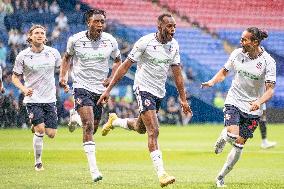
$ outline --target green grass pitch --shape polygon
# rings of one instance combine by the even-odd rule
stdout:
[[[26,189],[35,188],[52,188],[65,189],[70,188],[130,189],[144,188],[151,189],[160,188],[147,148],[147,136],[120,129],[115,129],[106,137],[100,136],[100,128],[95,136],[98,165],[104,177],[102,181],[95,183],[91,181],[86,158],[82,146],[82,132],[79,128],[73,133],[69,133],[67,128],[60,128],[55,139],[44,138],[43,162],[45,170],[41,172],[34,171],[33,162],[32,134],[29,130],[5,129],[0,130],[0,188],[7,189],[22,188]],[[194,125],[186,127],[173,127],[163,126],[160,130],[159,142],[163,154],[164,164],[167,172],[175,176],[177,181],[166,188],[179,189],[186,189],[215,188],[215,176],[223,165],[231,146],[227,144],[225,150],[219,155],[213,154],[213,145],[221,130],[221,125],[216,126],[206,125]],[[264,150],[260,148],[260,133],[258,128],[255,132],[255,136],[247,142],[240,160],[233,171],[226,178],[227,188],[243,189],[248,188],[279,189],[284,187],[284,125],[270,125],[268,129],[268,138],[279,142],[275,148]]]

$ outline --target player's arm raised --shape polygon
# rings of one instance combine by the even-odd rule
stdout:
[[[126,74],[128,70],[131,66],[133,63],[130,59],[126,59],[118,68],[114,74],[113,78],[111,79],[110,83],[105,91],[100,97],[100,98],[97,103],[98,104],[107,102],[108,98],[109,98],[109,94],[111,90],[120,79]]]
[[[185,91],[184,84],[184,80],[182,76],[181,66],[179,65],[172,65],[171,68],[173,73],[173,77],[178,91],[179,93],[180,99],[180,103],[184,113],[186,114],[188,113],[192,114],[192,111],[187,101],[186,93]]]
[[[62,59],[60,70],[59,81],[60,88],[61,86],[67,94],[68,90],[69,92],[69,87],[67,83],[68,82],[66,78],[69,78],[66,75],[70,67],[70,65],[69,61],[71,60],[72,56],[67,53],[65,53]]]
[[[216,75],[210,80],[206,82],[204,82],[201,84],[201,88],[206,88],[214,86],[215,84],[221,82],[225,79],[228,74],[228,70],[227,70],[224,68],[222,68],[222,69],[218,71]]]
[[[23,92],[25,96],[32,96],[33,92],[33,89],[32,88],[28,88],[22,84],[21,80],[22,76],[14,72],[12,76],[12,80],[13,84]]]

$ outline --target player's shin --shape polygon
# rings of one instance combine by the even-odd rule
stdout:
[[[43,134],[36,132],[35,133],[33,139],[34,156],[35,158],[35,164],[42,163],[41,157],[42,157],[43,144],[43,140],[44,134]]]
[[[158,177],[161,177],[165,172],[163,164],[162,155],[161,151],[160,150],[156,150],[152,152],[151,151],[150,155],[155,169],[157,173]]]
[[[83,144],[84,150],[86,154],[88,161],[90,172],[93,180],[95,180],[99,177],[103,178],[102,177],[102,176],[98,169],[96,162],[95,149],[95,142],[91,141],[87,141],[89,142],[84,142]]]
[[[240,157],[242,152],[243,146],[244,145],[237,144],[235,145],[234,145],[232,149],[228,155],[227,159],[222,169],[218,175],[218,177],[223,178],[232,170],[235,164],[236,164]]]

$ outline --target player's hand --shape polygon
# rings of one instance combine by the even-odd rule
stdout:
[[[33,93],[33,89],[31,88],[25,88],[23,91],[24,95],[27,96],[31,97]]]
[[[64,79],[60,79],[59,84],[60,87],[63,88],[65,93],[68,93],[69,91],[69,87],[66,80]]]
[[[0,91],[1,91],[2,94],[6,93],[5,92],[5,88],[3,86]]]
[[[103,81],[103,85],[104,87],[108,87],[109,84],[112,78],[110,77],[108,78]]]
[[[97,100],[97,105],[104,104],[106,104],[108,102],[109,96],[110,95],[108,91],[105,91],[100,97],[98,101]]]
[[[209,80],[209,81],[201,83],[201,88],[208,88],[214,86],[214,82],[213,84],[212,80]]]
[[[188,114],[192,116],[193,114],[191,108],[188,103],[187,101],[181,101],[180,99],[180,104],[182,108],[184,114],[188,115]]]
[[[256,101],[250,102],[248,103],[252,106],[250,106],[250,111],[255,111],[259,109],[261,105],[259,101],[257,99]]]

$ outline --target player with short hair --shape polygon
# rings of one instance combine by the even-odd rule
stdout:
[[[222,132],[215,145],[215,153],[217,154],[221,153],[226,143],[229,142],[233,147],[231,151],[228,155],[227,159],[222,169],[217,176],[216,181],[217,187],[225,187],[224,180],[225,176],[231,171],[241,156],[242,150],[248,138],[252,138],[254,131],[258,125],[259,120],[262,113],[262,105],[272,97],[274,93],[274,88],[276,81],[276,62],[265,50],[260,44],[262,40],[268,37],[267,33],[255,27],[249,27],[242,34],[240,42],[242,48],[237,49],[232,52],[227,62],[221,70],[209,81],[202,83],[201,87],[212,87],[217,83],[223,81],[228,74],[229,71],[234,71],[235,75],[225,101],[224,118],[225,127]]]
[[[111,90],[114,86],[126,73],[133,63],[137,63],[137,68],[135,76],[133,89],[134,89],[139,108],[140,114],[138,118],[133,118],[121,119],[117,117],[115,113],[110,114],[108,122],[104,126],[102,132],[103,135],[107,135],[110,130],[117,126],[136,131],[141,134],[148,133],[148,148],[161,185],[163,187],[174,182],[176,177],[171,176],[166,173],[163,165],[162,154],[158,145],[159,125],[157,115],[162,99],[165,95],[165,85],[169,66],[172,69],[173,75],[180,97],[180,102],[184,113],[188,114],[192,113],[187,101],[183,78],[181,72],[179,48],[178,42],[173,37],[175,33],[176,23],[173,17],[168,14],[163,14],[158,17],[158,32],[149,34],[139,39],[134,46],[128,57],[118,69],[106,90],[101,96],[97,103],[105,102],[108,100]]]
[[[63,58],[60,73],[60,84],[66,92],[69,90],[66,79],[66,75],[72,59],[73,65],[71,73],[73,84],[75,104],[75,109],[79,114],[82,122],[83,134],[83,146],[88,160],[91,176],[93,181],[96,182],[102,179],[102,175],[97,166],[95,152],[95,143],[93,139],[93,134],[96,133],[101,118],[102,110],[102,105],[97,105],[97,101],[108,85],[111,78],[118,67],[121,63],[121,57],[117,41],[111,34],[103,32],[106,20],[106,15],[105,11],[98,9],[92,9],[85,12],[86,23],[88,27],[88,31],[83,31],[73,35],[68,39],[66,52]],[[111,75],[108,78],[109,68],[109,60],[110,58],[114,59]]]
[[[42,163],[43,138],[45,133],[50,139],[55,137],[57,130],[57,122],[56,97],[55,77],[54,76],[56,69],[60,67],[61,57],[59,51],[53,48],[45,45],[47,41],[46,34],[46,28],[40,25],[33,25],[28,32],[28,38],[27,40],[30,46],[19,53],[16,58],[13,70],[12,80],[13,84],[21,90],[25,96],[23,101],[26,105],[28,114],[35,131],[33,139],[33,144],[35,160],[35,170],[38,171],[44,170]],[[24,80],[24,86],[21,82],[22,75]]]

